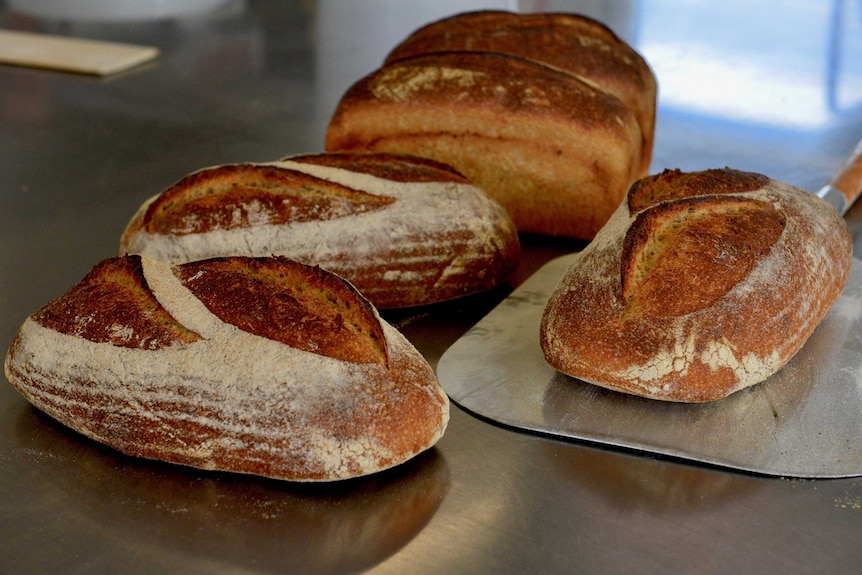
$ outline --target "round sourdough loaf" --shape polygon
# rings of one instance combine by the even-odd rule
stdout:
[[[842,217],[824,201],[807,192],[758,174],[722,169],[691,173],[668,171],[642,180],[631,187],[625,201],[591,243],[564,274],[546,306],[541,327],[541,345],[548,363],[563,373],[614,390],[666,401],[701,402],[718,399],[769,378],[795,355],[842,293],[852,261],[852,240]]]
[[[520,245],[516,227],[503,207],[448,166],[426,159],[388,154],[315,154],[289,157],[277,162],[226,165],[203,169],[185,177],[164,192],[147,200],[132,218],[121,239],[120,253],[138,253],[172,263],[235,255],[253,257],[279,255],[322,267],[347,279],[378,308],[402,308],[439,302],[487,290],[506,281],[520,261]]]
[[[124,256],[101,261],[79,284],[25,320],[6,355],[5,370],[8,379],[33,405],[76,431],[127,454],[200,468],[251,474],[296,481],[330,481],[370,474],[399,464],[432,447],[446,430],[450,404],[427,362],[399,332],[380,319],[372,305],[344,280],[326,271],[283,258],[223,258],[173,265],[139,256]]]

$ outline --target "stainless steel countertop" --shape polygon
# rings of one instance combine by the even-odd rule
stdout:
[[[206,472],[125,457],[74,434],[33,409],[4,379],[0,390],[0,573],[443,573],[852,573],[862,566],[862,478],[817,481],[768,478],[523,433],[487,422],[454,407],[449,429],[436,448],[398,469],[356,481],[312,486]],[[33,12],[48,2],[31,2],[29,14],[0,1],[0,27],[152,45],[162,50],[158,61],[115,76],[100,78],[0,65],[0,346],[5,351],[23,318],[80,280],[98,260],[115,255],[121,230],[141,202],[193,170],[218,163],[273,160],[288,154],[321,150],[325,123],[343,89],[375,66],[400,37],[431,18],[492,2],[300,1],[274,3],[228,1],[209,13],[128,21],[101,21],[46,17]],[[652,171],[730,166],[766,174],[812,191],[822,186],[862,136],[862,10],[858,2],[813,3],[730,0],[680,4],[667,2],[521,2],[522,6],[583,9],[605,21],[643,53],[660,79],[660,107]],[[448,346],[547,260],[582,247],[576,242],[525,236],[525,260],[509,286],[457,302],[385,315],[435,364]],[[862,205],[846,214],[859,256]]]

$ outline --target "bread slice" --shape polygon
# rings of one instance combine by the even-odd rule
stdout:
[[[561,279],[545,309],[541,329],[541,344],[547,361],[562,373],[611,389],[655,399],[682,402],[710,402],[760,382],[779,370],[796,354],[842,293],[852,261],[852,240],[842,217],[825,202],[812,194],[759,174],[724,169],[690,173],[675,170],[649,177],[632,186],[626,200]]]
[[[284,258],[222,258],[172,265],[133,254],[100,262],[82,282],[25,320],[6,355],[5,372],[10,382],[35,406],[80,433],[129,455],[206,469],[253,474],[295,481],[330,481],[369,474],[398,465],[433,446],[446,430],[450,404],[427,362],[405,338],[377,315],[376,309],[349,284],[334,274]]]
[[[349,280],[378,308],[401,308],[435,303],[483,291],[504,283],[520,261],[520,243],[515,225],[504,208],[450,167],[427,159],[388,154],[313,154],[285,158],[277,162],[216,166],[192,173],[160,194],[146,201],[129,223],[121,239],[120,253],[138,253],[173,263],[236,255],[252,257],[280,255],[324,268]]]

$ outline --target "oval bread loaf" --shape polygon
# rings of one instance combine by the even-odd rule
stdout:
[[[401,308],[434,303],[484,291],[504,282],[520,261],[520,246],[516,228],[508,214],[497,202],[446,165],[424,159],[386,154],[316,154],[290,157],[277,162],[218,166],[194,172],[143,204],[127,226],[120,243],[120,253],[140,253],[166,262],[177,263],[224,256],[257,257],[279,255],[324,268],[347,279],[378,308]]]
[[[726,169],[689,173],[670,171],[643,179],[630,188],[625,202],[566,272],[546,306],[541,327],[541,344],[547,361],[562,373],[611,389],[655,399],[683,402],[702,402],[718,399],[769,378],[796,354],[841,294],[852,262],[852,244],[845,223],[835,210],[815,195],[759,174]]]
[[[449,402],[427,362],[401,334],[379,318],[374,308],[349,284],[334,274],[284,258],[223,258],[173,265],[139,256],[124,256],[101,261],[79,284],[25,320],[5,357],[7,379],[35,406],[76,431],[127,454],[200,468],[251,474],[296,481],[330,481],[373,473],[402,463],[434,445],[443,434],[449,418]]]

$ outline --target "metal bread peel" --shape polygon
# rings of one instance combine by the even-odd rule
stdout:
[[[575,254],[570,254],[548,262],[448,349],[437,363],[438,378],[452,400],[469,412],[499,424],[521,430],[771,476],[810,478],[836,478],[862,475],[862,261],[854,259],[844,293],[802,349],[783,369],[765,381],[718,401],[702,404],[667,403],[614,392],[559,374],[545,362],[539,343],[539,328],[545,304]],[[862,187],[862,143],[820,194],[843,214],[857,197]]]

